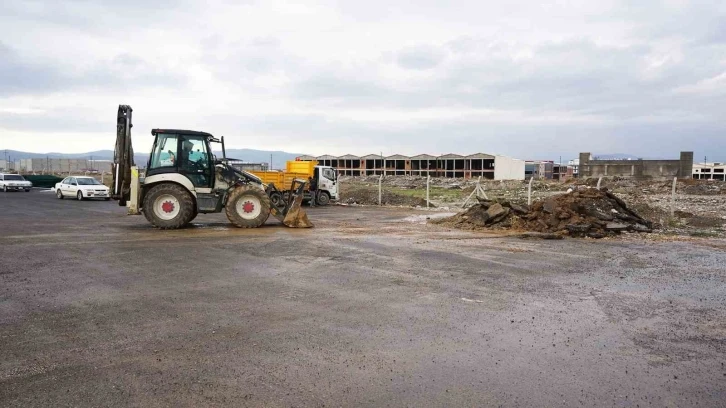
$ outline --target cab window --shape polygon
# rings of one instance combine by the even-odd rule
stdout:
[[[182,150],[180,159],[180,163],[185,169],[193,171],[206,170],[209,168],[209,163],[206,145],[206,140],[203,138],[192,136],[183,136],[182,143]]]
[[[165,167],[175,167],[177,164],[177,144],[178,136],[174,134],[159,134],[151,156],[149,168],[153,169]]]
[[[212,183],[212,179],[211,162],[210,163],[207,147],[207,142],[206,138],[195,135],[180,135],[180,153],[178,165],[180,173],[185,174],[192,182],[195,187],[210,187]]]
[[[335,175],[335,171],[331,168],[324,168],[322,171],[323,177],[324,177],[330,180],[334,180],[336,179]]]

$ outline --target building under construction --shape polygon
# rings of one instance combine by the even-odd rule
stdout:
[[[363,156],[346,155],[340,156],[325,155],[317,156],[299,156],[298,160],[317,160],[319,164],[336,168],[341,175],[354,176],[371,176],[378,175],[421,176],[456,178],[479,178],[497,180],[523,180],[525,176],[525,161],[504,156],[478,153],[469,155],[448,154],[436,156],[425,154],[410,156],[399,155],[383,156],[374,154]]]

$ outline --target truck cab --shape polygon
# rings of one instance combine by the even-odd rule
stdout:
[[[332,200],[339,200],[338,176],[337,171],[335,168],[328,166],[315,166],[314,171],[315,179],[317,180],[318,200],[318,204],[323,205],[327,205]]]

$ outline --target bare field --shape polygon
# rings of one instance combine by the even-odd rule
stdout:
[[[513,238],[502,234],[458,231],[426,222],[441,213],[404,208],[337,206],[309,210],[315,229],[289,230],[271,221],[259,230],[234,230],[221,215],[199,216],[193,227],[173,232],[150,229],[143,217],[129,217],[113,202],[78,202],[35,191],[28,194],[0,194],[0,258],[0,330],[0,406],[559,406],[721,406],[726,398],[726,240],[710,237],[658,234],[626,234],[618,238],[548,241]]]

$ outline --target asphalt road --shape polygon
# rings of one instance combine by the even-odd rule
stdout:
[[[291,231],[273,221],[258,230],[231,229],[220,215],[198,217],[195,227],[178,231],[151,230],[143,217],[129,217],[115,202],[58,200],[50,193],[0,193],[0,406],[416,406],[726,406],[726,242],[706,239],[682,242],[564,240],[537,241],[452,231],[422,223],[425,217],[410,210],[340,207],[316,208],[309,212],[316,229]]]

